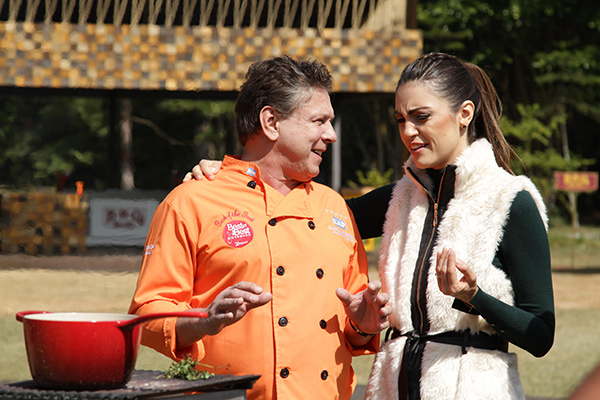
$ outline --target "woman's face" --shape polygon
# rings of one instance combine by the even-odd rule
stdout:
[[[431,168],[441,169],[454,162],[468,145],[467,127],[471,120],[474,108],[472,101],[467,101],[456,111],[451,110],[446,100],[438,95],[424,83],[416,82],[409,82],[399,87],[396,93],[395,102],[395,114],[398,121],[399,133],[404,144],[411,154],[417,167],[421,169]]]

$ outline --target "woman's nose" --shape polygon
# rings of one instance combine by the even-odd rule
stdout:
[[[400,132],[401,136],[412,137],[417,136],[419,132],[415,124],[413,124],[409,122],[405,122],[405,124],[400,128]]]

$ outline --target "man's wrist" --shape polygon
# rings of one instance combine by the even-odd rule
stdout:
[[[360,330],[353,324],[351,319],[348,319],[350,326],[353,330],[361,336],[366,337],[373,337],[377,334],[375,333],[366,333]]]

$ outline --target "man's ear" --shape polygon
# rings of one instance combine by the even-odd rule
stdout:
[[[259,116],[263,132],[268,139],[272,141],[276,141],[279,136],[279,117],[277,113],[273,107],[269,106],[265,106],[261,111]]]

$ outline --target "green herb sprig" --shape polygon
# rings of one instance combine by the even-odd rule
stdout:
[[[164,375],[167,378],[174,378],[188,380],[192,380],[207,379],[214,375],[214,373],[197,369],[196,366],[207,366],[194,359],[188,354],[184,359],[178,362],[173,362],[165,372]]]

